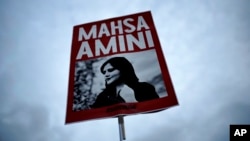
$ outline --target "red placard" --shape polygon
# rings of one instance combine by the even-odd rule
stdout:
[[[178,104],[178,103],[166,63],[150,11],[138,13],[79,25],[74,26],[71,53],[69,80],[68,94],[66,118],[66,123],[70,123],[80,121],[114,117],[121,115],[127,115],[152,112],[162,110]]]

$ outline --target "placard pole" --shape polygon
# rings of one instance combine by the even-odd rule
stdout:
[[[118,120],[119,130],[120,137],[120,141],[122,141],[126,139],[125,134],[124,121],[124,116],[118,116]]]

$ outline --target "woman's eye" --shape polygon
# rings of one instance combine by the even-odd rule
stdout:
[[[114,68],[111,68],[106,71],[111,72],[115,70]]]

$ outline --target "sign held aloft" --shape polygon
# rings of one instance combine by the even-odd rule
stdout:
[[[66,119],[66,123],[103,118],[115,117],[121,115],[127,115],[152,112],[162,110],[178,104],[178,103],[166,63],[153,21],[150,11],[93,22],[74,26],[73,31],[72,45],[70,63],[70,67],[68,95]]]

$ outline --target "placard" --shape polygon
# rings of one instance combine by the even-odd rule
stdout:
[[[66,123],[89,120],[115,117],[119,115],[129,115],[133,114],[154,112],[162,110],[178,104],[173,86],[155,27],[152,16],[150,11],[138,13],[84,24],[73,26],[73,33],[70,64],[68,94],[66,118]]]

